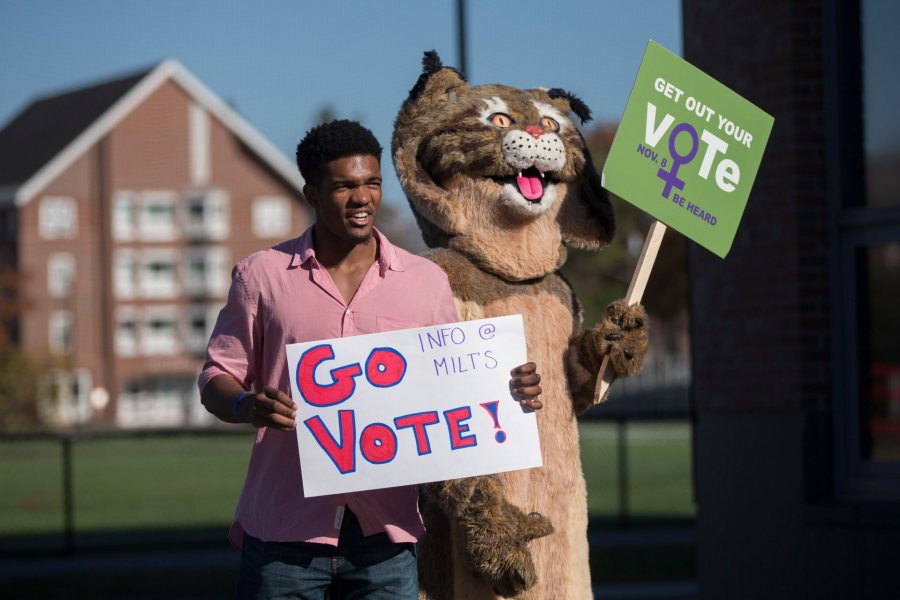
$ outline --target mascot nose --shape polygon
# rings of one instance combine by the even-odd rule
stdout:
[[[533,137],[538,138],[544,133],[542,129],[538,126],[534,125],[528,125],[525,129],[525,131],[533,136]]]

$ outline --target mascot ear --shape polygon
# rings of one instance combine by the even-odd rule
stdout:
[[[425,52],[422,63],[423,70],[396,118],[392,143],[392,155],[396,171],[421,230],[425,243],[431,247],[445,245],[446,239],[455,233],[454,214],[448,193],[437,185],[419,164],[418,159],[421,143],[455,116],[461,98],[468,93],[469,86],[464,77],[453,68],[445,67],[434,50]]]
[[[601,180],[593,163],[590,151],[583,137],[579,132],[578,136],[585,162],[578,180],[570,186],[557,217],[563,240],[568,244],[582,249],[600,249],[611,241],[615,232],[614,212],[607,192],[601,185]],[[546,91],[553,104],[565,112],[573,112],[584,124],[591,120],[591,110],[577,95],[559,88],[554,88]]]

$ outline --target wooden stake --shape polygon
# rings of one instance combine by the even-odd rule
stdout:
[[[655,221],[650,228],[641,251],[636,268],[625,297],[628,306],[640,303],[644,292],[660,246],[667,227],[659,221]],[[607,354],[604,358],[599,370],[595,391],[594,404],[602,402],[613,380],[613,373],[608,367],[609,359]]]

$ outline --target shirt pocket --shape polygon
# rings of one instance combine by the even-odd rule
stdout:
[[[396,330],[414,328],[422,326],[421,324],[409,320],[405,320],[387,316],[377,315],[376,320],[377,331],[380,332],[394,331]]]

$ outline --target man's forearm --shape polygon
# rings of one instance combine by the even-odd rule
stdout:
[[[250,403],[246,400],[236,405],[236,401],[245,390],[235,379],[228,375],[223,374],[215,377],[206,384],[201,393],[201,401],[208,411],[224,422],[233,423],[245,423],[249,421],[247,410]]]

